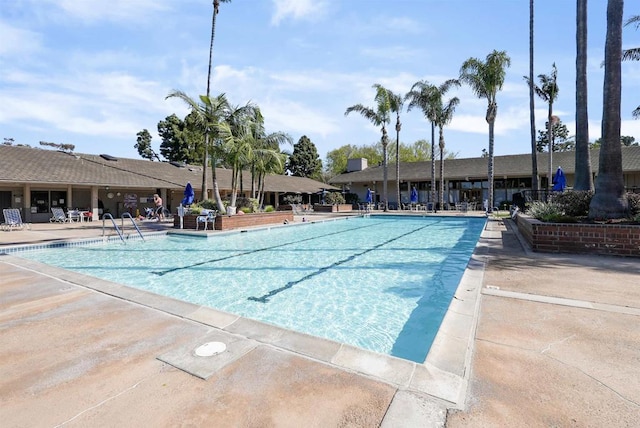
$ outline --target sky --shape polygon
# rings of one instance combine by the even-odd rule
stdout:
[[[523,77],[529,73],[529,1],[521,0],[234,0],[220,5],[214,41],[211,95],[225,94],[234,106],[252,102],[262,108],[267,132],[287,132],[296,143],[304,134],[314,143],[324,163],[327,153],[344,145],[372,145],[380,140],[380,130],[355,112],[345,117],[345,109],[355,104],[375,107],[373,84],[378,83],[399,94],[406,94],[416,82],[423,80],[436,84],[458,77],[461,64],[471,56],[483,60],[494,50],[505,50],[511,59],[503,88],[497,96],[498,112],[495,127],[495,155],[530,153],[529,92]],[[174,113],[183,118],[189,111],[181,100],[165,98],[171,90],[181,90],[193,97],[206,93],[212,10],[212,0],[0,0],[0,137],[38,148],[41,141],[75,145],[75,152],[139,158],[135,145],[138,131],[149,129],[154,150],[159,153],[158,122]],[[553,109],[573,135],[575,128],[575,0],[535,0],[535,75],[550,73],[553,62],[557,65],[559,93]],[[486,100],[477,98],[467,86],[449,92],[447,96],[461,99],[450,125],[445,128],[446,149],[461,158],[478,157],[488,146],[488,126],[485,120]],[[590,140],[600,137],[604,46],[606,30],[606,0],[588,0],[588,107]],[[633,120],[631,111],[640,104],[640,62],[625,62],[622,66],[622,135],[630,135],[640,142],[640,120]],[[400,141],[409,145],[420,139],[430,140],[430,126],[419,109],[402,112]],[[640,47],[640,29],[630,26],[623,28],[623,48]],[[536,98],[536,127],[544,129],[548,105]],[[640,14],[640,7],[627,0],[624,19]],[[395,117],[389,129],[391,138],[395,140]]]

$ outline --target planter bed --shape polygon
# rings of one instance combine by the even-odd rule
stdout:
[[[214,227],[215,230],[229,230],[239,228],[273,224],[282,224],[286,221],[293,222],[293,213],[290,211],[284,211],[280,212],[262,213],[229,216],[227,215],[220,215],[215,218]],[[185,215],[183,218],[183,229],[187,229],[196,230],[196,215]],[[180,220],[179,216],[174,216],[174,228],[180,228]],[[203,225],[199,224],[199,229],[203,230]]]
[[[569,223],[546,223],[518,213],[516,220],[519,231],[535,252],[594,254],[640,257],[640,225],[607,224]]]

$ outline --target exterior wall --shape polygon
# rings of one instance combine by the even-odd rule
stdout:
[[[546,223],[518,214],[516,221],[520,232],[535,252],[594,254],[640,257],[640,226],[636,225],[555,223]]]

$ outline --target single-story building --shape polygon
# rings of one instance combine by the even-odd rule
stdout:
[[[0,208],[21,208],[23,221],[32,223],[47,222],[52,217],[51,208],[78,209],[92,213],[92,218],[98,218],[103,212],[110,213],[117,219],[124,212],[144,214],[144,208],[153,207],[153,195],[157,192],[163,199],[164,205],[174,213],[182,200],[186,183],[191,182],[197,198],[201,196],[202,166],[185,165],[174,162],[156,162],[140,159],[117,158],[106,154],[97,155],[0,144]],[[320,201],[324,190],[340,190],[327,184],[307,178],[282,175],[268,175],[265,179],[265,205],[278,206],[283,195],[290,194],[301,194],[304,203],[315,203]],[[216,173],[222,199],[231,194],[231,169],[216,168]],[[244,185],[241,196],[250,197],[251,175],[245,171],[242,178]],[[211,170],[208,176],[209,198],[213,198]]]
[[[444,159],[444,204],[454,204],[460,202],[477,202],[479,206],[488,198],[488,157],[453,159]],[[530,154],[494,156],[494,205],[498,206],[503,202],[511,202],[515,193],[532,194],[532,167]],[[415,186],[418,191],[419,203],[432,203],[431,186],[431,161],[400,163],[400,180],[401,200],[397,202],[396,181],[396,163],[388,164],[387,192],[390,207],[397,207],[399,203],[410,203],[410,189]],[[376,203],[383,200],[383,183],[384,173],[383,166],[368,167],[365,159],[350,159],[348,165],[348,172],[330,179],[331,184],[351,193],[357,194],[361,201],[365,200],[368,187],[374,192]],[[622,164],[624,175],[624,184],[628,191],[640,192],[640,146],[622,146]],[[554,152],[552,170],[554,174],[559,166],[564,171],[569,189],[573,186],[575,174],[575,151]],[[546,189],[548,184],[548,153],[537,153],[537,162],[541,189]],[[597,176],[599,163],[599,149],[590,151],[591,170],[595,180]],[[436,160],[436,192],[440,190],[440,161]],[[439,193],[436,193],[435,202],[439,202]]]

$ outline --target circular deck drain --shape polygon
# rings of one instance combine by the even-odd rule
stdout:
[[[226,349],[226,344],[219,342],[208,342],[196,348],[195,353],[196,356],[207,357],[215,355],[225,351]]]

